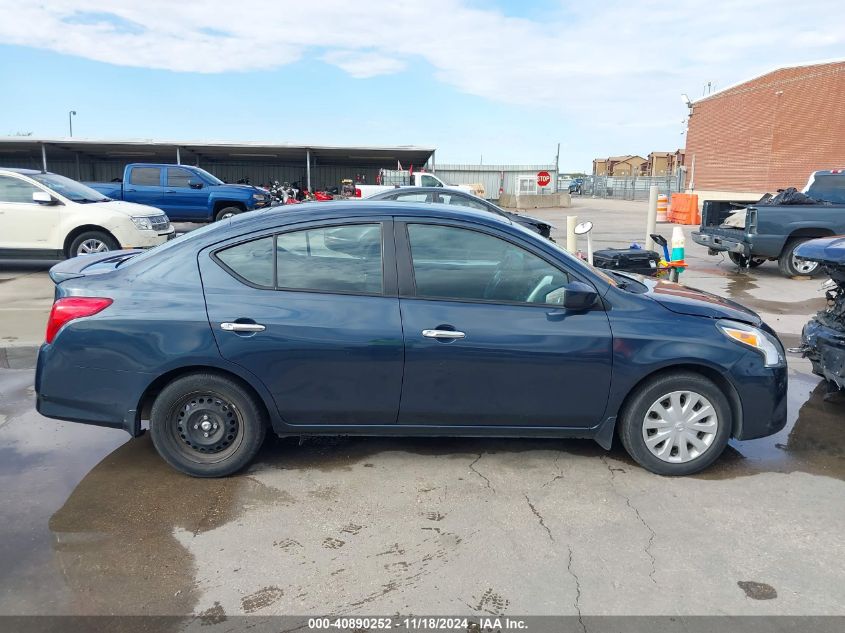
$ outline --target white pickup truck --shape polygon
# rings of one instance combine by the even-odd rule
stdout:
[[[449,185],[433,174],[426,172],[412,172],[408,170],[390,170],[382,169],[379,173],[379,184],[370,185],[355,183],[355,198],[365,198],[380,193],[402,187],[439,187],[464,191],[471,194],[483,197],[484,193],[483,188],[479,191],[478,186],[464,185]]]

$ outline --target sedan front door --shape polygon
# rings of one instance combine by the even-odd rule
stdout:
[[[458,223],[450,224],[410,220],[396,223],[397,262],[399,267],[400,301],[405,341],[405,367],[399,422],[406,425],[427,425],[511,427],[593,427],[601,422],[610,389],[612,338],[607,315],[599,302],[591,309],[576,312],[561,308],[565,285],[580,279],[523,241],[481,227]]]
[[[290,425],[392,425],[396,423],[402,379],[403,343],[396,280],[391,220],[381,218],[355,223],[299,227],[217,246],[200,254],[200,267],[210,323],[222,355],[262,380],[274,397],[281,417]]]

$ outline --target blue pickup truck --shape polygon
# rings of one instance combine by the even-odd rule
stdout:
[[[271,199],[268,192],[250,185],[227,184],[205,170],[193,166],[144,163],[135,163],[126,165],[122,182],[89,182],[85,184],[112,199],[121,200],[153,206],[163,210],[172,221],[202,222],[219,220],[241,213],[270,205]]]

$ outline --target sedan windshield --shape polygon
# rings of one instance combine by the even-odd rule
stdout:
[[[99,192],[89,187],[71,179],[57,174],[48,174],[42,173],[29,176],[33,179],[64,197],[74,202],[81,203],[85,203],[104,202],[110,199]]]

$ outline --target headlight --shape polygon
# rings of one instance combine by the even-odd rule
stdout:
[[[148,217],[135,217],[131,217],[131,218],[136,227],[141,230],[152,230],[153,226],[150,218]]]
[[[741,344],[755,349],[764,356],[766,367],[774,367],[784,363],[785,359],[778,342],[773,336],[761,329],[743,323],[727,320],[721,320],[716,324],[720,331],[728,337]]]
[[[265,196],[262,194],[254,194],[252,195],[253,199],[254,199],[258,201],[263,201],[265,200]]]

